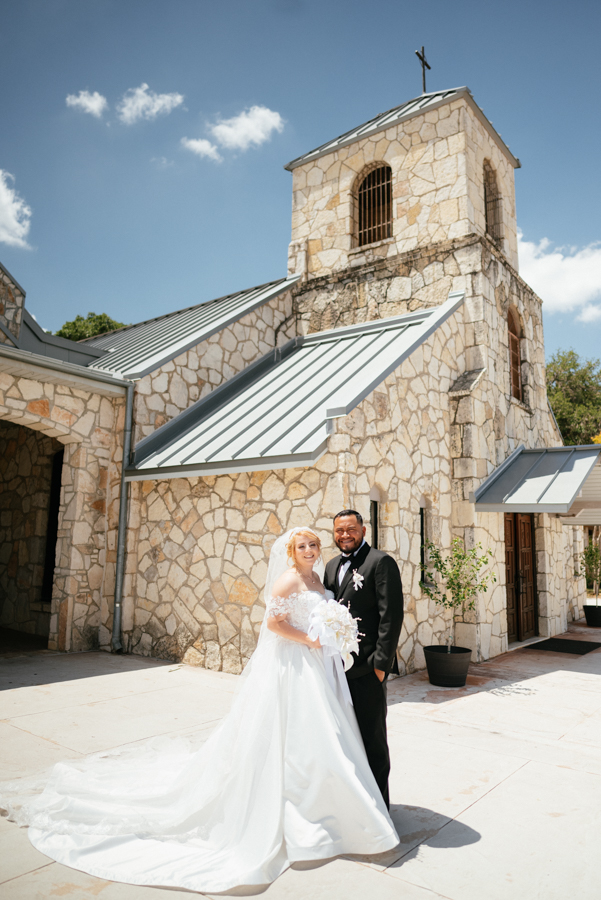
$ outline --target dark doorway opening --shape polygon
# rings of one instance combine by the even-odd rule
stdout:
[[[64,449],[60,449],[53,457],[49,497],[47,532],[44,566],[41,594],[41,602],[46,603],[51,603],[54,577],[59,511],[63,461],[64,457]]]
[[[61,481],[64,447],[59,441],[36,430],[0,419],[0,590],[0,627],[4,630],[2,640],[48,644],[57,539]],[[28,635],[28,639],[13,637],[18,633]]]
[[[508,638],[508,642],[522,641],[538,635],[538,601],[536,587],[536,575],[533,518],[533,514],[513,513],[506,513],[504,517]]]

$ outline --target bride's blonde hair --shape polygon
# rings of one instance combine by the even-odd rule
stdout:
[[[302,529],[292,534],[286,545],[287,558],[294,564],[296,562],[295,553],[295,544],[296,538],[301,536],[310,537],[316,541],[320,553],[321,555],[321,541],[318,535],[310,529]]]

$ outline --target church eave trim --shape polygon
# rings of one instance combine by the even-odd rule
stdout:
[[[327,439],[314,451],[295,454],[287,454],[268,457],[258,457],[236,460],[228,460],[179,466],[171,466],[143,469],[129,468],[125,470],[125,481],[166,480],[183,477],[197,477],[226,474],[236,474],[248,472],[297,468],[311,466],[327,451]]]

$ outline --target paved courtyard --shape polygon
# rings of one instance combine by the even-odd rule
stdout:
[[[392,814],[402,841],[400,848],[380,858],[342,859],[290,869],[264,892],[269,900],[364,898],[415,900],[538,900],[597,900],[601,895],[601,868],[598,861],[601,829],[601,649],[583,656],[538,651],[531,645],[472,668],[465,689],[442,689],[431,686],[423,673],[395,680],[389,687],[389,732],[392,755]],[[204,730],[207,734],[229,707],[238,677],[175,664],[98,652],[66,655],[15,649],[0,656],[0,762],[2,779],[32,773],[62,759],[77,757],[157,735]],[[119,900],[172,900],[177,891],[110,883],[58,865],[32,848],[23,830],[0,818],[0,895],[3,900],[46,900],[52,898]],[[576,624],[565,637],[601,641],[601,631]]]

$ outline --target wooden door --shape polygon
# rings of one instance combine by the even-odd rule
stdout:
[[[505,538],[506,582],[508,633],[508,642],[525,640],[537,634],[537,603],[534,549],[533,518],[532,514],[505,514],[504,520]]]
[[[517,608],[517,596],[516,583],[517,577],[515,531],[515,514],[505,514],[504,518],[505,536],[506,589],[507,601],[508,642],[518,641]]]
[[[521,641],[535,636],[537,632],[536,595],[534,563],[533,518],[532,514],[517,514],[518,557],[519,583],[519,619],[518,630]]]

